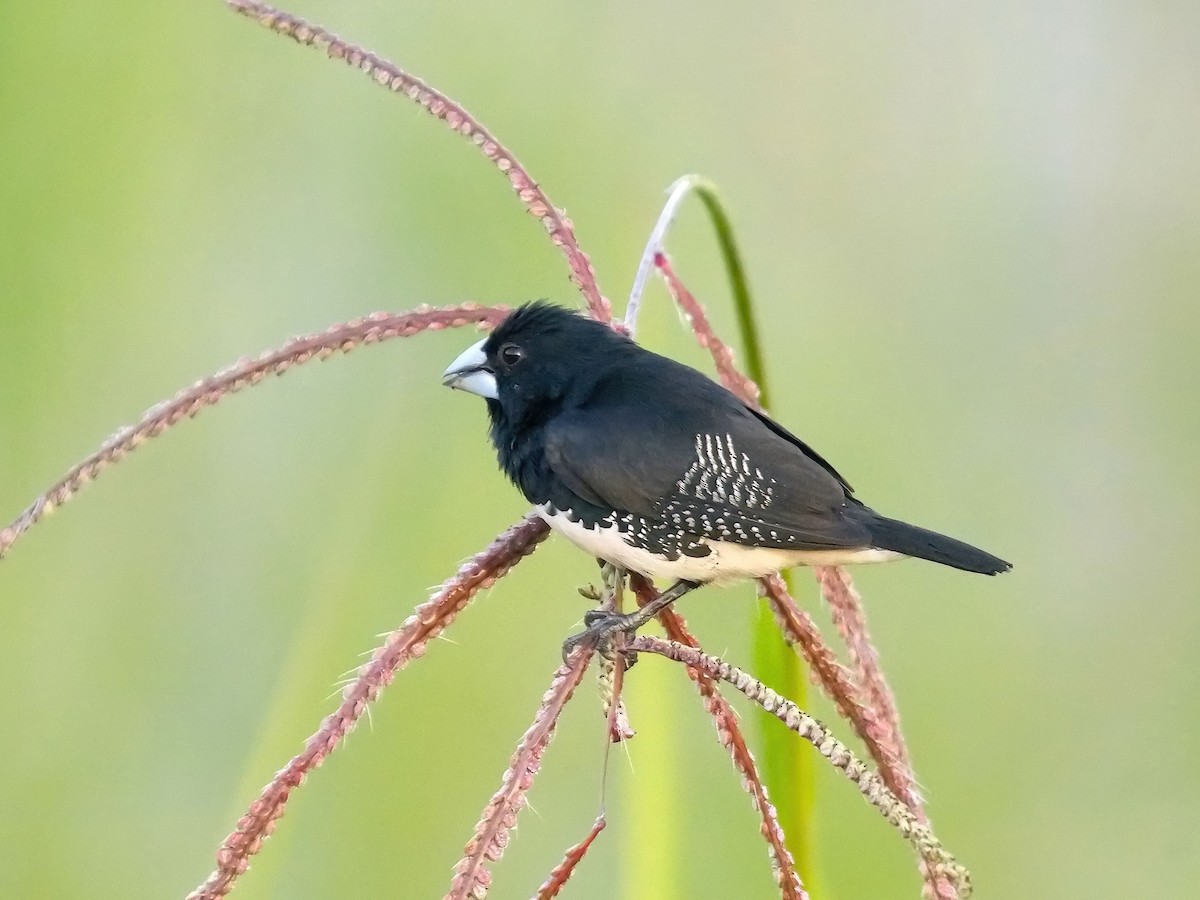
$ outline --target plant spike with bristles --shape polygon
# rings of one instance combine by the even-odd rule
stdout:
[[[941,844],[925,822],[885,785],[880,775],[872,771],[823,725],[794,704],[740,669],[690,646],[649,636],[638,636],[628,642],[627,650],[658,654],[681,663],[714,679],[720,679],[732,685],[811,744],[855,785],[862,794],[913,847],[922,861],[936,874],[951,881],[965,900],[970,894],[971,886],[969,873]]]
[[[773,874],[783,900],[807,900],[807,896],[774,807],[769,798],[753,757],[738,724],[736,713],[720,693],[713,678],[698,668],[688,668],[688,675],[693,680],[717,731],[719,741],[726,750],[742,779],[742,787],[749,795],[762,820],[760,832],[767,842]],[[671,608],[665,608],[657,616],[672,643],[698,649],[698,641],[690,632],[683,617]],[[646,578],[635,576],[630,579],[640,607],[657,598],[658,592]]]
[[[584,839],[567,850],[561,863],[552,870],[548,878],[540,887],[532,900],[551,900],[556,897],[573,874],[576,867],[583,858],[598,835],[606,826],[606,819],[602,813],[596,819]]]
[[[290,793],[339,745],[383,687],[390,683],[398,670],[425,653],[429,642],[451,623],[479,591],[487,589],[532,551],[548,535],[549,527],[533,513],[500,535],[489,547],[472,557],[376,649],[353,683],[343,691],[343,701],[308,740],[304,749],[271,779],[217,851],[217,867],[187,900],[215,900],[226,895],[270,834],[285,809]]]
[[[368,344],[466,325],[485,325],[493,329],[509,312],[508,307],[465,304],[460,306],[420,307],[411,312],[377,312],[350,322],[342,322],[311,335],[296,337],[274,350],[267,350],[253,359],[242,359],[147,410],[138,421],[119,429],[89,457],[77,463],[0,532],[0,558],[27,531],[72,497],[104,470],[142,444],[226,397],[260,382],[270,374],[280,375],[313,359],[326,360],[336,353],[343,353]]]
[[[610,743],[619,743],[634,738],[636,734],[629,721],[625,705],[621,697],[625,668],[624,660],[610,649],[601,648],[597,656],[598,667],[597,679],[602,708],[607,724]]]
[[[809,615],[798,606],[786,589],[781,577],[776,574],[760,580],[764,595],[770,603],[785,639],[802,653],[811,670],[842,716],[849,722],[866,746],[892,791],[903,798],[913,782],[912,774],[897,757],[886,739],[891,730],[882,723],[875,709],[867,702],[852,673],[840,663],[821,637],[819,630]]]
[[[888,751],[899,763],[897,771],[912,774],[907,747],[900,725],[898,708],[866,625],[861,599],[848,573],[840,567],[816,567],[815,573],[835,624],[848,648],[857,681],[877,715],[877,722],[885,731],[882,739]],[[928,888],[935,900],[955,900],[955,888],[951,882],[923,863]],[[921,795],[915,784],[915,778],[899,785],[904,789],[899,795],[914,811],[921,823],[928,822]]]
[[[474,324],[493,327],[509,313],[508,308],[465,305],[436,308],[424,307],[401,313],[378,312],[349,322],[335,324],[324,331],[296,338],[253,359],[244,359],[208,377],[199,380],[170,399],[152,406],[133,424],[117,430],[98,450],[77,464],[31,504],[10,525],[0,531],[0,558],[36,523],[72,498],[76,493],[103,471],[145,442],[242,388],[256,385],[268,375],[280,375],[313,359],[324,360],[338,352],[347,353],[357,347],[429,331]]]
[[[565,255],[573,281],[582,294],[593,317],[604,322],[611,321],[611,303],[600,292],[591,262],[579,245],[571,221],[557,208],[509,150],[481,123],[461,105],[427,83],[368,50],[343,40],[321,26],[265,4],[246,0],[225,0],[233,10],[303,45],[323,49],[331,59],[338,59],[366,73],[378,84],[411,99],[454,131],[468,138],[508,179],[513,189],[532,215],[540,220],[553,242]]]
[[[856,681],[867,702],[875,711],[881,724],[888,732],[885,742],[898,759],[907,761],[907,750],[899,725],[899,716],[894,697],[884,675],[877,651],[874,646],[862,614],[861,599],[844,569],[829,566],[813,567],[822,592],[830,610],[834,623],[847,646]],[[907,796],[906,801],[912,804]]]
[[[889,789],[906,803],[921,822],[929,823],[902,741],[898,745],[894,739],[899,730],[884,719],[884,715],[866,700],[854,675],[840,664],[824,642],[810,616],[797,606],[781,576],[776,575],[761,579],[762,589],[769,602],[786,640],[800,651],[824,690],[866,745]],[[953,900],[958,896],[952,883],[922,863],[922,871],[926,878],[928,888],[937,900]]]
[[[422,307],[410,312],[398,313],[379,312],[348,322],[335,324],[324,331],[293,339],[277,349],[266,351],[256,358],[242,360],[212,375],[198,381],[175,396],[152,407],[134,424],[120,429],[93,454],[73,467],[0,533],[0,557],[4,556],[14,542],[38,521],[69,500],[104,469],[116,462],[149,439],[245,387],[255,385],[269,374],[280,375],[292,368],[315,359],[324,361],[336,352],[346,353],[360,346],[430,330],[474,324],[493,326],[509,312],[508,308],[465,305],[437,308]]]
[[[675,273],[666,254],[661,251],[655,254],[654,262],[662,276],[670,294],[686,318],[698,343],[710,352],[722,384],[754,408],[759,408],[759,390],[755,382],[739,370],[734,360],[734,354],[731,348],[717,336],[708,320],[705,310]]]
[[[626,708],[621,696],[625,665],[624,658],[617,656],[610,644],[599,648],[597,677],[602,706],[608,725],[610,741],[616,743],[633,738],[636,734],[629,722]],[[605,585],[599,609],[620,614],[623,610],[623,599],[625,571],[618,567],[606,562],[602,567],[602,579]]]
[[[522,737],[502,778],[501,786],[489,802],[464,851],[464,856],[456,866],[450,890],[443,900],[484,900],[490,887],[491,875],[486,863],[499,860],[506,847],[518,813],[526,804],[526,794],[540,768],[542,758],[553,736],[559,716],[583,677],[594,653],[592,647],[578,646],[568,660],[555,673],[530,726]]]

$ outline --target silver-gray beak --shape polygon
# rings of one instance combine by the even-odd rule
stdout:
[[[485,398],[494,400],[498,399],[497,385],[494,373],[487,365],[486,355],[482,349],[486,338],[469,347],[453,361],[443,374],[443,385],[472,393]]]

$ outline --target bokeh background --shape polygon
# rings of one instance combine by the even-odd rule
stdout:
[[[857,572],[938,832],[974,873],[982,898],[1190,896],[1200,876],[1200,668],[1196,667],[1200,226],[1200,7],[1193,3],[821,4],[774,2],[714,9],[673,2],[307,2],[296,10],[382,52],[456,96],[504,138],[574,221],[606,291],[620,306],[668,184],[687,171],[712,177],[730,206],[760,307],[778,417],[832,459],[874,507],[967,538],[1016,561],[1014,574],[991,581],[915,562]],[[147,446],[19,544],[0,566],[0,897],[180,897],[210,870],[214,848],[249,800],[333,706],[334,683],[445,576],[526,508],[495,470],[479,401],[441,389],[437,376],[473,335],[445,332],[373,348],[263,384]],[[197,377],[294,335],[375,310],[468,300],[510,303],[544,295],[575,303],[560,256],[475,150],[398,97],[209,3],[9,3],[0,4],[0,497],[5,520],[118,426]],[[554,539],[471,610],[388,691],[372,717],[309,783],[239,889],[239,897],[437,897],[586,605],[573,589],[596,577],[592,562]],[[611,759],[610,826],[568,890],[578,898],[772,897],[756,818],[685,679],[662,663],[644,661],[629,686],[637,740]],[[590,823],[598,805],[604,729],[589,687],[569,709],[495,882],[494,897],[526,897]],[[842,781],[822,774],[817,795],[820,897],[913,897],[919,892],[908,849]],[[680,270],[729,336],[733,321],[715,247],[698,206],[689,207],[669,241]],[[745,586],[689,596],[684,610],[709,649],[748,661],[754,592]],[[695,365],[706,366],[656,284],[649,299],[642,340]],[[821,616],[813,585],[801,572],[801,599]],[[757,742],[761,719],[742,706]]]

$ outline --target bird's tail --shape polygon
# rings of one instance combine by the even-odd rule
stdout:
[[[932,531],[872,513],[869,517],[864,517],[863,523],[871,533],[872,546],[935,562],[969,572],[993,575],[1008,571],[1013,567],[1010,563],[971,545]]]

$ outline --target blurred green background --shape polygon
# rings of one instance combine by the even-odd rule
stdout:
[[[989,581],[918,562],[857,571],[938,833],[972,870],[982,898],[1190,896],[1200,875],[1200,682],[1196,577],[1200,242],[1200,7],[1193,3],[767,4],[703,12],[690,3],[309,3],[297,10],[427,76],[492,126],[569,214],[618,308],[668,183],[693,170],[713,178],[729,203],[759,303],[778,417],[832,459],[874,507],[970,540],[1016,561],[1014,574]],[[496,471],[479,401],[442,390],[437,376],[473,335],[464,331],[390,343],[264,384],[146,447],[20,543],[0,568],[0,897],[180,897],[211,870],[212,852],[248,801],[332,708],[334,683],[445,576],[526,508]],[[0,4],[0,500],[5,521],[117,427],[200,375],[294,335],[378,309],[460,301],[574,300],[560,256],[472,147],[360,75],[271,35],[213,3],[8,3]],[[592,562],[555,539],[463,615],[444,641],[397,679],[373,715],[301,793],[237,892],[240,897],[437,897],[586,605],[573,589],[597,576]],[[772,897],[758,822],[684,677],[651,659],[634,671],[628,699],[638,738],[610,766],[610,824],[565,897]],[[595,816],[604,727],[587,684],[567,714],[495,882],[495,898],[527,897]],[[919,889],[908,849],[845,783],[821,772],[818,836],[823,897],[916,897]],[[745,586],[689,596],[683,609],[709,649],[748,662],[754,592]],[[713,241],[695,204],[669,241],[679,268],[728,336],[734,323]],[[706,366],[655,284],[641,335],[647,345]],[[824,621],[812,582],[800,572],[801,600]],[[647,809],[673,825],[641,829]],[[757,743],[760,717],[741,706]]]

